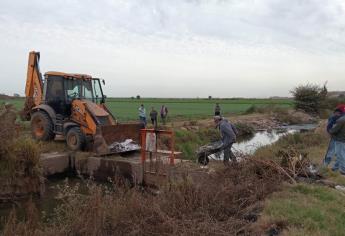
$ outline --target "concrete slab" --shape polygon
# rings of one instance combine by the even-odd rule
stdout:
[[[48,176],[56,174],[59,174],[70,171],[71,162],[69,153],[59,153],[55,152],[53,153],[47,153],[41,154],[41,158],[40,158],[42,169],[43,167],[43,174],[44,176]]]
[[[141,161],[140,153],[133,153],[129,156],[125,157],[118,155],[107,156],[105,157],[90,156],[86,153],[72,154],[74,153],[46,153],[41,155],[41,163],[44,175],[48,177],[52,175],[66,173],[69,171],[75,171],[81,175],[91,176],[98,181],[106,181],[115,177],[120,176],[124,177],[134,184],[141,184],[144,182],[150,185],[158,185],[167,181],[170,177],[170,170],[171,168],[169,156],[163,156],[157,161],[154,159],[150,160],[148,157],[144,169]],[[175,164],[181,162],[181,159],[175,159]]]
[[[113,178],[117,176],[122,176],[129,180],[133,183],[137,184],[142,183],[143,175],[139,156],[135,156],[126,158],[120,156],[100,157],[92,157],[83,158],[75,157],[75,168],[78,173],[85,175],[91,176],[97,180],[103,181],[107,181],[109,178]]]

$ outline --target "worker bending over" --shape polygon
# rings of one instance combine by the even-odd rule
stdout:
[[[222,144],[222,148],[220,148],[224,150],[224,165],[228,166],[229,164],[229,159],[230,157],[232,162],[236,162],[236,158],[234,154],[233,154],[231,150],[232,145],[236,142],[236,138],[237,130],[234,125],[231,124],[228,120],[224,119],[220,116],[214,116],[214,121],[219,129],[221,134]]]

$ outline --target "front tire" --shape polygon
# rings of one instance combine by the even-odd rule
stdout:
[[[48,114],[42,111],[37,111],[32,114],[31,119],[31,132],[34,139],[41,141],[47,141],[51,140],[55,138],[55,134],[53,130],[53,123]]]
[[[66,142],[68,147],[73,151],[84,150],[85,145],[86,141],[85,135],[82,132],[79,127],[73,127],[67,131],[66,138]]]

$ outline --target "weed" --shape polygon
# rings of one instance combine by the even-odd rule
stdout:
[[[88,185],[88,194],[79,194],[77,189],[69,187],[68,184],[63,187],[59,196],[61,203],[56,209],[51,220],[46,223],[39,222],[35,224],[25,221],[19,221],[12,216],[7,221],[4,236],[22,233],[21,229],[25,228],[29,232],[34,232],[38,235],[234,235],[240,232],[249,236],[249,226],[260,208],[259,202],[278,188],[282,178],[275,170],[267,166],[252,162],[238,163],[237,168],[222,168],[195,183],[187,177],[179,182],[174,182],[162,187],[159,194],[155,196],[135,188],[119,188],[115,186],[110,189],[92,183]],[[37,215],[32,218],[37,219]]]
[[[220,139],[219,131],[215,129],[201,129],[194,131],[180,130],[176,130],[175,132],[176,140],[175,145],[176,143],[176,149],[182,152],[183,152],[184,158],[187,159],[191,160],[195,160],[196,156],[196,151],[198,147],[206,144],[212,142],[216,141]]]
[[[238,132],[238,136],[250,136],[254,134],[255,132],[255,131],[254,127],[245,123],[236,123],[235,126]]]
[[[39,161],[40,152],[39,147],[36,142],[24,136],[20,137],[19,138],[18,129],[19,128],[16,122],[17,113],[9,106],[2,106],[0,109],[0,140],[1,144],[0,149],[0,195],[5,199],[14,195],[21,195],[27,193],[39,191],[41,172]]]

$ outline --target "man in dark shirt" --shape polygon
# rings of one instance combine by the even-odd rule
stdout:
[[[221,114],[221,109],[219,103],[216,103],[215,110],[215,114],[213,115],[217,116],[220,116]]]
[[[151,109],[150,115],[151,121],[153,126],[156,127],[157,125],[157,117],[158,113],[153,106]]]

